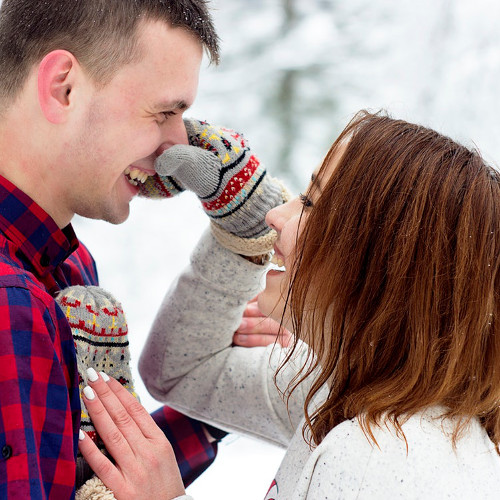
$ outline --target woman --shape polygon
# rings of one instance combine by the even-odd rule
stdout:
[[[261,310],[295,333],[293,348],[245,349],[231,345],[232,332],[237,328],[244,306],[259,288],[259,267],[222,248],[208,232],[193,255],[191,265],[168,294],[157,317],[141,361],[141,373],[151,394],[182,412],[228,430],[244,433],[289,447],[266,499],[375,498],[497,498],[500,490],[500,333],[498,319],[500,252],[500,177],[479,155],[429,129],[379,115],[360,112],[335,141],[304,195],[268,212],[266,222],[278,232],[274,259],[285,268],[267,272],[265,291],[258,297]],[[99,396],[103,381],[94,386]],[[204,314],[192,314],[203,306]],[[177,487],[167,499],[180,493]]]

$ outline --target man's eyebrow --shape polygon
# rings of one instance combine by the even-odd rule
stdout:
[[[162,101],[155,105],[155,110],[159,112],[162,111],[171,110],[175,110],[184,111],[186,110],[191,106],[182,100],[178,100],[180,101]]]

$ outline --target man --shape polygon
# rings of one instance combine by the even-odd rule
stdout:
[[[0,15],[0,277],[0,497],[66,499],[75,496],[75,460],[80,419],[80,408],[74,344],[69,326],[53,297],[69,285],[97,285],[97,271],[90,253],[78,241],[69,222],[75,214],[119,224],[127,219],[131,199],[138,193],[135,178],[154,174],[154,159],[171,145],[188,142],[181,114],[192,104],[197,90],[199,69],[204,48],[213,62],[218,62],[218,39],[203,0],[52,0],[3,0]],[[162,414],[174,420],[168,436],[179,459],[184,459],[186,479],[202,471],[215,454],[201,425],[166,409]]]

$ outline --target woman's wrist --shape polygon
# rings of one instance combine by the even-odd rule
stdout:
[[[271,259],[271,253],[268,252],[260,255],[252,256],[240,255],[247,260],[255,264],[260,265],[264,265],[268,263]]]

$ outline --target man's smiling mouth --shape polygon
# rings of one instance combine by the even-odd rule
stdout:
[[[136,186],[140,183],[143,185],[148,177],[154,175],[135,167],[128,167],[124,172],[125,176],[131,185]]]

